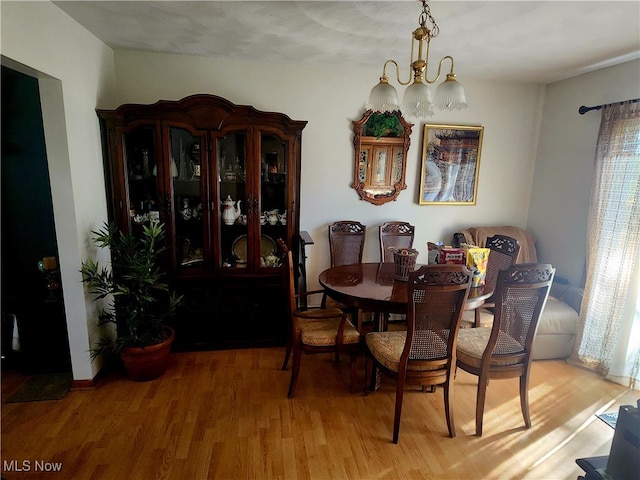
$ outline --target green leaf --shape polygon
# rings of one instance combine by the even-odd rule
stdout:
[[[86,284],[88,292],[93,295],[96,301],[111,298],[108,304],[98,315],[97,326],[115,322],[117,334],[115,339],[101,338],[91,350],[90,355],[93,360],[102,353],[113,354],[128,346],[147,346],[168,338],[167,329],[167,320],[174,315],[183,302],[183,297],[170,290],[165,278],[166,274],[158,263],[160,253],[166,250],[164,243],[164,225],[160,223],[152,223],[144,226],[140,237],[124,233],[114,224],[106,224],[98,230],[92,232],[92,240],[99,248],[109,248],[111,255],[111,265],[103,265],[91,258],[84,261],[81,266],[82,282]]]

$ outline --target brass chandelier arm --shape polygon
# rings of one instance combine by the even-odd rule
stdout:
[[[425,75],[424,79],[428,84],[432,84],[438,81],[440,77],[441,73],[441,70],[443,62],[447,59],[451,61],[451,67],[450,71],[448,75],[454,75],[454,60],[452,56],[447,55],[441,59],[440,59],[436,76],[431,80],[428,79],[426,75]]]
[[[383,72],[382,77],[379,79],[382,80],[388,81],[389,77],[387,76],[386,71],[387,65],[391,63],[391,64],[395,65],[396,77],[397,82],[402,85],[408,85],[412,80],[411,75],[411,71],[410,74],[409,79],[405,82],[403,82],[400,78],[400,70],[398,64],[395,60],[387,60],[384,65],[383,68]]]

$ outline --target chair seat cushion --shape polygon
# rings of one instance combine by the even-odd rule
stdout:
[[[492,328],[484,327],[478,328],[460,329],[458,333],[457,354],[456,352],[457,360],[465,364],[479,368],[481,364],[483,354],[487,346],[491,333]],[[521,351],[520,344],[508,335],[500,331],[498,341],[514,352]],[[502,366],[518,363],[518,361],[512,360],[501,360],[499,356],[491,361],[491,365]]]
[[[395,372],[399,371],[400,358],[405,346],[406,338],[406,331],[389,331],[385,332],[371,332],[366,335],[365,340],[367,346],[373,357],[382,365],[391,371]],[[427,360],[411,360],[407,367],[409,371],[421,371],[436,370],[443,367],[434,365]],[[446,351],[446,344],[439,336],[432,332],[423,332],[431,337],[429,343],[440,343]]]
[[[302,312],[298,315],[301,335],[301,342],[306,345],[315,346],[329,346],[336,345],[336,335],[341,319],[336,315],[343,315],[340,310],[334,310],[334,316],[330,318],[315,319],[305,318],[305,314],[308,316],[329,313],[332,310],[317,310],[315,311]],[[357,344],[360,340],[360,335],[351,322],[347,320],[344,328],[343,337],[343,344]]]

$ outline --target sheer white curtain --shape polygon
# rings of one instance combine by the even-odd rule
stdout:
[[[624,102],[620,104],[603,107],[601,124],[597,143],[593,185],[591,195],[587,244],[587,276],[580,317],[580,325],[575,347],[569,362],[595,371],[613,381],[635,388],[640,388],[640,293],[640,102]]]

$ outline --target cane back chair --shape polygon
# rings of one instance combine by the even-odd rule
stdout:
[[[359,263],[362,261],[366,230],[365,226],[359,222],[355,221],[337,221],[330,225],[328,230],[329,238],[331,262],[331,266],[335,266]]]
[[[457,355],[457,367],[478,377],[476,409],[476,435],[481,436],[487,385],[490,379],[519,378],[521,407],[526,427],[531,426],[528,398],[529,377],[532,358],[531,350],[539,319],[548,296],[556,269],[549,264],[516,264],[506,270],[501,270],[498,275],[495,293],[495,309],[492,327],[461,329],[458,336]]]
[[[518,254],[520,246],[517,240],[511,237],[503,235],[495,235],[486,239],[485,247],[490,250],[487,262],[487,268],[485,280],[485,287],[495,291],[495,287],[500,270],[507,269],[513,265]],[[474,327],[481,327],[481,309],[474,309]],[[495,295],[493,295],[483,304],[482,308],[491,311],[495,306],[494,299]]]
[[[408,300],[407,331],[370,332],[366,334],[365,341],[367,347],[365,389],[369,391],[371,383],[367,380],[376,377],[371,370],[371,364],[383,373],[396,379],[396,393],[393,434],[393,442],[398,443],[400,422],[405,384],[422,385],[423,392],[427,387],[444,386],[445,414],[450,437],[455,437],[455,428],[450,398],[456,362],[456,341],[462,313],[470,288],[473,273],[462,265],[428,265],[410,273],[408,280]]]
[[[407,222],[395,221],[382,224],[379,229],[379,233],[381,252],[381,262],[394,262],[393,252],[390,247],[410,249],[413,245],[415,231],[415,227]]]
[[[331,267],[336,266],[361,263],[363,255],[366,232],[366,226],[356,221],[347,220],[345,221],[338,221],[329,225],[328,231]],[[362,321],[362,312],[329,298],[325,292],[322,299],[322,305],[326,307],[336,308],[340,308],[349,313],[360,329]]]
[[[413,245],[415,231],[415,227],[408,222],[398,221],[384,222],[379,228],[379,234],[381,254],[380,262],[394,262],[393,247],[407,249],[411,249]],[[389,313],[380,314],[375,312],[374,324],[382,321],[382,330],[387,330],[389,323]]]

